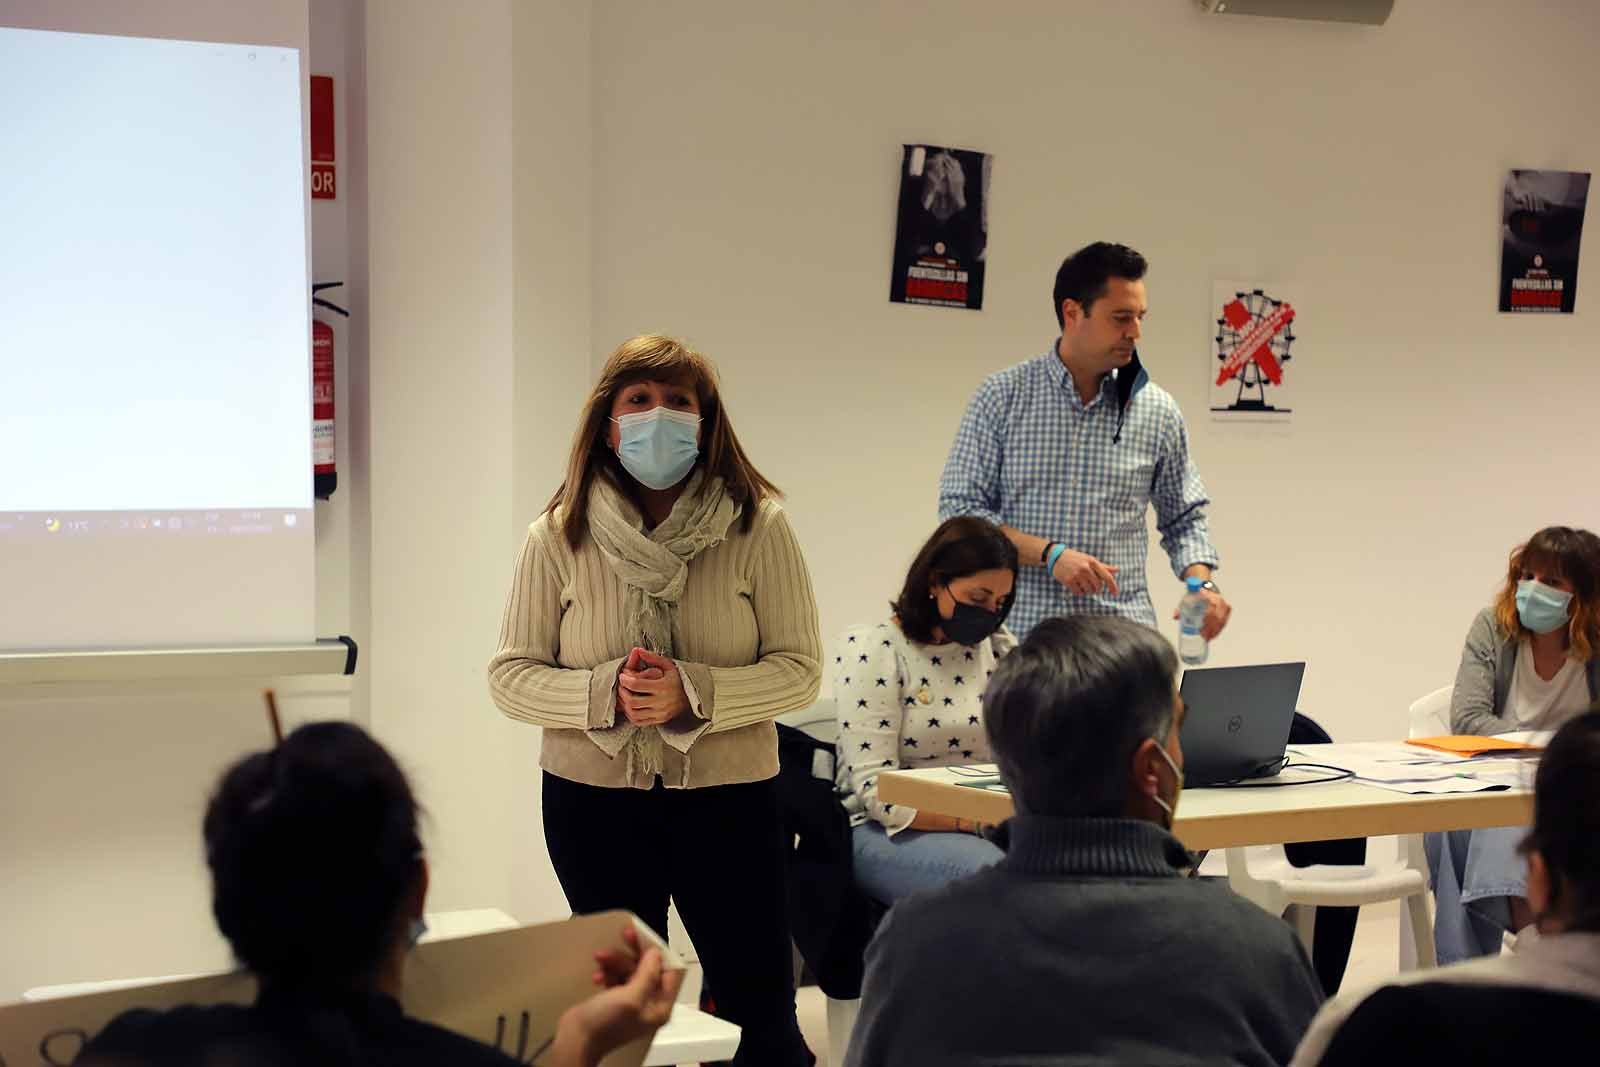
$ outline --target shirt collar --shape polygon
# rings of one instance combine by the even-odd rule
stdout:
[[[1088,405],[1084,405],[1073,382],[1071,375],[1058,354],[1060,337],[1058,336],[1041,358],[1054,388],[1066,391],[1074,404],[1080,407],[1092,406],[1100,400],[1114,394],[1119,375],[1119,369],[1114,369],[1102,379],[1100,389],[1096,396]]]

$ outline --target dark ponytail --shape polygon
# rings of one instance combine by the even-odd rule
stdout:
[[[344,987],[369,979],[404,930],[401,905],[418,884],[421,851],[415,799],[402,772],[384,748],[356,726],[340,721],[299,726],[275,749],[246,756],[225,773],[209,803],[203,826],[207,862],[213,877],[213,914],[239,960],[267,985]]]
[[[1600,703],[1563,725],[1548,744],[1536,774],[1533,827],[1523,845],[1524,851],[1538,851],[1543,857],[1549,873],[1550,890],[1549,915],[1560,920],[1564,930],[1600,933],[1600,808]]]

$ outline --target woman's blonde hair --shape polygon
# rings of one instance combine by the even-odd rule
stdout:
[[[613,400],[620,390],[643,381],[663,381],[692,388],[697,396],[701,421],[701,448],[695,466],[723,479],[729,497],[742,507],[740,527],[747,532],[765,498],[782,496],[778,489],[752,465],[735,434],[718,391],[715,368],[706,357],[680,341],[660,335],[641,335],[624,342],[610,355],[581,413],[563,482],[545,508],[547,513],[560,509],[560,526],[571,547],[578,548],[586,532],[588,496],[594,477],[603,477],[638,505],[635,480],[626,473],[607,440],[606,428]]]
[[[1532,571],[1563,579],[1573,586],[1573,603],[1568,626],[1571,655],[1587,663],[1600,649],[1600,538],[1590,531],[1561,526],[1542,528],[1510,554],[1505,582],[1494,604],[1496,618],[1503,632],[1520,638],[1531,634],[1521,623],[1516,604],[1517,585],[1524,571]]]

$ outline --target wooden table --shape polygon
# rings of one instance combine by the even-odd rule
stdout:
[[[1408,834],[1530,823],[1532,812],[1531,789],[1472,793],[1423,795],[1398,793],[1347,779],[1339,782],[1282,787],[1186,788],[1182,795],[1173,832],[1194,852],[1255,845]],[[877,777],[880,800],[909,806],[920,810],[997,824],[1014,812],[1010,794],[1000,788],[986,788],[969,784],[977,772],[995,773],[992,765],[886,772]],[[1337,766],[1336,746],[1296,745],[1296,750]],[[1305,778],[1326,773],[1306,771]],[[1293,770],[1276,780],[1289,780]]]

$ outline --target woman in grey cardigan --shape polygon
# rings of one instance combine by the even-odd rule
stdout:
[[[1600,698],[1600,537],[1581,529],[1548,526],[1512,552],[1504,583],[1494,603],[1479,614],[1467,636],[1452,696],[1451,727],[1455,734],[1488,735],[1527,730],[1554,731]],[[1441,964],[1498,952],[1505,932],[1522,930],[1534,921],[1527,902],[1526,867],[1517,849],[1524,830],[1510,827],[1426,835],[1436,897],[1435,941]]]

